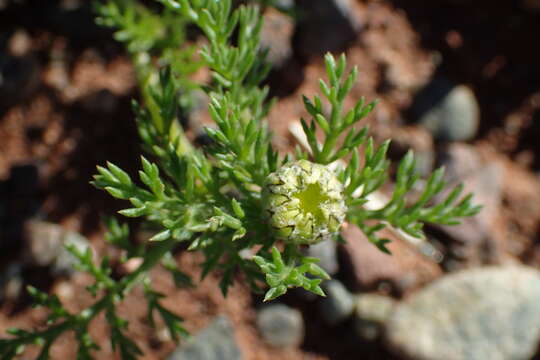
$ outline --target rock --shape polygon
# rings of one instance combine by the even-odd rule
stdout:
[[[509,359],[529,359],[535,354],[540,336],[540,308],[537,303],[540,298],[540,273],[532,268],[517,267],[489,267],[463,271],[443,278],[431,284],[397,306],[387,324],[386,330],[387,340],[394,351],[407,357],[422,360],[456,360],[465,359],[469,360],[482,359],[498,360]]]
[[[451,144],[441,151],[439,155],[439,164],[445,167],[445,176],[448,181],[453,182],[457,182],[461,181],[472,174],[482,166],[482,158],[479,152],[473,146],[458,143],[456,144]]]
[[[8,47],[10,54],[17,57],[22,57],[28,54],[32,47],[32,40],[28,32],[23,29],[17,29],[13,34],[9,40]]]
[[[272,0],[272,5],[282,11],[291,11],[294,9],[295,5],[294,0],[274,0],[273,2]]]
[[[505,230],[501,220],[499,222],[501,215],[500,208],[502,203],[503,191],[504,167],[496,161],[485,161],[473,146],[455,143],[449,146],[441,155],[441,165],[445,166],[446,172],[446,179],[449,184],[449,188],[438,197],[438,201],[442,201],[451,189],[459,183],[465,184],[464,193],[474,193],[474,204],[483,205],[482,210],[475,216],[462,219],[460,224],[452,226],[434,226],[450,238],[451,242],[448,246],[449,253],[460,262],[461,266],[453,266],[453,270],[465,266],[478,265],[488,263],[500,263],[503,259]]]
[[[402,159],[410,149],[414,152],[415,160],[415,169],[421,176],[426,177],[430,175],[433,170],[435,162],[435,157],[433,139],[430,133],[422,127],[418,126],[409,126],[405,127],[398,127],[391,133],[392,140],[389,151],[389,156],[398,161]]]
[[[229,319],[225,316],[218,316],[208,327],[201,331],[186,342],[182,344],[171,354],[166,358],[169,360],[238,360],[242,359],[242,355],[234,337],[234,330]]]
[[[339,265],[337,255],[337,243],[333,240],[326,240],[319,243],[306,247],[303,251],[305,256],[314,257],[320,259],[319,265],[330,275],[335,275],[339,269]],[[319,299],[319,296],[302,288],[295,288],[290,291],[299,296],[304,301],[313,301]]]
[[[353,297],[341,282],[337,280],[330,280],[323,283],[323,289],[326,294],[326,298],[321,298],[320,303],[320,307],[321,315],[327,324],[333,326],[345,320],[353,313],[354,303]]]
[[[390,297],[377,294],[371,294],[361,294],[356,296],[354,316],[354,328],[357,335],[364,341],[375,341],[380,337],[387,321],[390,317],[395,307],[395,301]]]
[[[339,269],[339,266],[337,258],[337,243],[333,240],[327,240],[317,244],[309,246],[305,251],[305,256],[315,257],[321,260],[318,265],[322,267],[328,274],[333,275],[337,273]]]
[[[265,341],[271,345],[277,347],[290,347],[299,345],[302,341],[304,336],[304,325],[302,315],[298,310],[289,307],[283,304],[276,303],[264,307],[258,312],[256,321],[258,329]]]
[[[0,304],[4,301],[13,301],[17,300],[22,293],[24,289],[24,281],[22,273],[22,268],[21,263],[15,262],[10,264],[4,269],[0,270]]]
[[[436,140],[447,141],[465,141],[473,139],[476,136],[480,119],[480,113],[479,106],[473,92],[467,87],[463,85],[455,85],[445,79],[438,78],[434,80],[418,93],[412,106],[412,112],[415,120],[431,132]]]
[[[182,122],[184,127],[188,127],[196,134],[195,143],[201,146],[213,144],[213,140],[208,136],[204,128],[207,127],[211,127],[215,128],[215,124],[213,124],[208,111],[209,99],[208,95],[202,91],[192,91],[189,98],[190,102],[187,107],[187,114],[182,114],[183,120]]]
[[[297,4],[299,15],[294,42],[296,52],[302,57],[308,58],[313,55],[317,56],[329,52],[335,52],[342,51],[350,42],[354,40],[361,28],[361,24],[358,18],[357,4],[351,0],[298,0]]]
[[[31,266],[50,266],[52,275],[71,275],[75,270],[74,266],[78,261],[64,246],[68,244],[74,244],[79,250],[84,251],[90,246],[87,239],[81,235],[75,232],[66,230],[58,225],[42,221],[32,220],[25,225],[25,238],[26,242],[25,257],[25,261]]]
[[[294,52],[292,44],[295,27],[294,20],[292,17],[281,12],[272,7],[267,7],[264,13],[264,22],[261,31],[261,47],[268,50],[267,60],[271,65],[271,70],[264,84],[269,86],[270,92],[270,97],[284,97],[293,93],[300,85],[304,79],[304,70],[302,66],[294,56]],[[292,11],[284,1],[282,7],[275,3],[279,10],[288,11]]]
[[[424,256],[420,251],[404,241],[387,229],[380,231],[379,236],[392,240],[388,247],[392,253],[392,256],[382,252],[372,245],[360,229],[351,223],[342,232],[342,236],[346,240],[346,244],[340,246],[344,262],[344,272],[350,276],[347,283],[354,291],[373,290],[386,283],[391,285],[396,292],[405,293],[414,289],[420,285],[430,281],[441,275],[442,271],[438,264]]]
[[[420,176],[424,178],[428,178],[434,170],[435,158],[436,157],[434,152],[430,150],[426,150],[424,151],[417,151],[414,153],[415,159],[415,170]]]
[[[290,59],[293,53],[292,46],[292,38],[294,30],[294,23],[291,17],[284,14],[272,8],[267,8],[264,14],[264,22],[261,31],[261,39],[260,43],[262,48],[268,49],[268,53],[267,60],[271,63],[274,68],[280,68]]]

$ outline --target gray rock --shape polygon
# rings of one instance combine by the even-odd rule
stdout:
[[[266,306],[259,311],[256,322],[259,330],[264,340],[271,345],[278,347],[290,347],[299,345],[302,341],[304,336],[304,325],[302,315],[298,310],[289,307],[283,304],[276,303]]]
[[[460,143],[452,143],[445,151],[441,152],[441,164],[446,168],[446,179],[452,187],[462,182],[465,186],[464,193],[474,193],[474,204],[483,205],[482,210],[475,216],[463,219],[459,225],[451,226],[435,226],[452,240],[447,242],[449,256],[446,260],[450,261],[453,256],[459,263],[445,264],[447,269],[460,267],[476,266],[485,263],[497,264],[503,261],[506,243],[504,226],[500,220],[503,197],[503,189],[505,174],[505,165],[493,160],[484,161],[475,147]],[[449,190],[442,192],[438,199],[440,202],[448,194]]]
[[[234,337],[234,329],[231,324],[229,319],[225,316],[218,316],[210,325],[183,344],[178,347],[173,353],[168,356],[167,360],[238,360],[242,359],[242,355]]]
[[[293,10],[295,6],[294,0],[274,0],[272,3],[272,5],[281,10]]]
[[[293,53],[292,46],[292,38],[294,31],[294,23],[292,18],[272,8],[268,8],[264,14],[264,22],[261,31],[261,46],[268,50],[267,60],[271,63],[274,68],[280,68],[290,59]]]
[[[395,352],[416,359],[436,360],[485,359],[495,360],[512,359],[529,359],[535,354],[540,336],[540,273],[533,268],[517,267],[488,267],[464,271],[447,276],[423,289],[402,303],[398,304],[387,324],[386,333],[389,343]]]
[[[410,149],[414,152],[415,160],[415,169],[421,176],[426,177],[430,175],[433,169],[435,162],[435,154],[433,140],[431,133],[421,126],[413,126],[406,126],[397,128],[392,134],[392,140],[389,151],[389,157],[396,159],[402,159]]]
[[[301,0],[297,2],[299,14],[299,19],[295,36],[295,47],[297,51],[301,56],[306,57],[313,55],[321,55],[327,52],[334,52],[342,50],[352,41],[354,40],[361,28],[361,24],[357,16],[355,7],[357,6],[353,0]]]
[[[327,240],[317,244],[309,246],[305,251],[305,256],[315,257],[321,260],[318,265],[322,267],[328,274],[332,275],[337,273],[339,269],[339,264],[337,258],[337,243],[333,240]]]
[[[19,298],[24,288],[24,281],[22,273],[22,267],[20,263],[16,262],[11,264],[10,264],[4,269],[0,270],[0,303],[4,301],[14,301]]]
[[[435,158],[435,152],[428,150],[424,151],[418,151],[414,153],[415,159],[415,171],[420,175],[425,178],[429,177],[434,170]]]
[[[467,87],[463,85],[455,85],[444,79],[439,79],[434,80],[421,91],[419,93],[415,99],[412,109],[417,121],[431,132],[435,139],[445,141],[466,141],[475,137],[479,126],[480,114],[479,106],[473,92]]]
[[[70,252],[65,249],[65,245],[72,244],[81,251],[85,251],[90,246],[88,240],[81,235],[75,232],[65,230],[59,225],[37,220],[31,220],[25,226],[25,261],[28,265],[35,266],[50,266],[52,275],[71,275],[75,270],[74,266],[78,261]]]
[[[395,301],[390,297],[377,294],[371,294],[361,294],[356,297],[354,316],[354,328],[357,335],[364,341],[374,341],[380,337],[387,320],[388,320],[395,306]]]
[[[335,325],[345,320],[352,314],[354,306],[354,301],[353,297],[341,282],[337,280],[330,280],[323,283],[323,289],[326,294],[326,298],[321,298],[320,305],[321,315],[326,323],[330,325]]]

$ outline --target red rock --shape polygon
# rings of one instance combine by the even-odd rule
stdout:
[[[358,227],[349,224],[342,232],[342,236],[346,239],[347,243],[340,246],[346,262],[350,266],[352,281],[351,287],[357,290],[373,289],[385,282],[389,282],[400,292],[407,292],[421,285],[434,279],[442,274],[440,266],[432,260],[424,256],[414,247],[395,235],[392,231],[385,229],[379,232],[379,236],[393,240],[388,246],[393,255],[384,254],[372,244]]]

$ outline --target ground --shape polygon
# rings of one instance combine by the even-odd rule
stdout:
[[[502,245],[501,259],[484,260],[479,253],[472,263],[516,261],[540,268],[540,245],[538,238],[540,219],[540,187],[537,175],[540,164],[539,134],[540,130],[540,53],[535,35],[540,33],[540,15],[534,1],[492,3],[488,1],[465,2],[448,0],[431,4],[415,1],[366,0],[353,2],[353,14],[362,25],[356,37],[344,47],[349,63],[360,68],[360,77],[351,94],[350,102],[361,96],[381,101],[369,120],[375,139],[400,138],[403,146],[424,147],[438,155],[450,145],[432,141],[429,134],[424,145],[418,143],[425,132],[411,121],[409,111],[417,90],[439,75],[472,89],[480,106],[480,127],[478,133],[466,143],[486,161],[496,162],[504,171],[496,228]],[[133,70],[121,45],[112,40],[111,33],[92,24],[91,11],[81,5],[81,18],[65,20],[43,3],[28,1],[23,4],[10,4],[0,15],[4,52],[21,59],[13,64],[14,88],[9,88],[9,78],[0,95],[0,181],[8,182],[13,166],[30,165],[37,170],[37,185],[29,200],[39,209],[31,214],[87,236],[99,255],[115,252],[103,242],[102,215],[115,213],[123,204],[89,185],[96,166],[111,161],[132,173],[136,172],[141,151],[129,101],[138,95]],[[318,319],[315,306],[290,295],[284,302],[301,309],[307,322],[306,340],[299,349],[275,349],[263,342],[254,325],[256,310],[262,299],[252,295],[238,278],[227,299],[222,297],[215,276],[210,276],[193,289],[176,289],[162,269],[153,271],[156,285],[167,296],[165,304],[185,319],[186,328],[193,333],[207,325],[216,314],[227,314],[233,322],[237,339],[247,359],[343,359],[359,353],[376,358],[388,355],[383,344],[354,344],[349,341],[346,327],[331,330]],[[269,117],[276,147],[283,152],[289,151],[297,142],[289,130],[290,125],[306,115],[301,99],[302,94],[311,96],[318,91],[318,79],[325,76],[322,56],[295,56],[270,81],[272,92],[280,96]],[[130,334],[144,352],[144,359],[161,359],[175,347],[161,331],[153,330],[144,318],[144,301],[135,293],[122,305],[122,312],[130,322]],[[81,309],[92,300],[82,291],[90,279],[82,273],[69,278],[42,279],[38,270],[28,278],[32,284],[57,294],[69,309]],[[0,335],[11,325],[26,328],[43,325],[44,311],[30,307],[26,297],[0,303]],[[97,320],[92,331],[102,348],[99,358],[113,358],[105,325]],[[176,256],[181,268],[198,279],[198,255],[180,250]],[[66,335],[52,350],[54,359],[73,358],[74,340]],[[19,256],[22,245],[14,241],[0,257],[1,265]],[[75,31],[73,22],[80,20],[89,25],[86,31]],[[27,217],[27,212],[7,214],[13,217]],[[51,1],[50,8],[56,8],[57,2]]]

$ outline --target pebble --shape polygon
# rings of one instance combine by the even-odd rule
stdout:
[[[503,188],[506,169],[496,160],[484,161],[475,147],[460,143],[452,143],[440,155],[441,159],[440,164],[446,168],[445,177],[449,184],[449,188],[442,193],[437,200],[442,201],[452,187],[462,182],[465,186],[463,194],[474,193],[473,203],[483,206],[482,210],[475,216],[462,219],[460,224],[452,226],[434,226],[449,237],[448,247],[449,253],[457,259],[458,263],[451,264],[452,269],[479,265],[485,263],[499,263],[504,260],[504,254],[508,241],[505,237],[504,224],[500,221],[503,196]],[[446,259],[451,261],[451,255]]]
[[[218,316],[208,327],[201,331],[184,343],[179,346],[174,352],[167,357],[168,360],[239,360],[243,358],[239,347],[234,336],[234,329],[229,319],[225,316]]]
[[[293,53],[292,46],[292,38],[294,31],[294,23],[292,18],[272,8],[268,8],[264,14],[264,22],[261,31],[261,47],[268,50],[267,61],[275,68],[280,68],[290,59]]]
[[[294,0],[276,0],[272,2],[273,6],[274,6],[280,10],[286,11],[290,11],[294,10],[295,5]]]
[[[323,283],[323,289],[326,295],[326,297],[320,299],[320,310],[322,318],[328,325],[333,326],[342,322],[352,314],[354,307],[354,298],[340,281],[336,280],[330,280]]]
[[[4,301],[14,301],[18,299],[22,293],[24,289],[24,281],[22,272],[23,270],[21,264],[17,262],[9,264],[5,269],[0,270],[0,304]]]
[[[441,275],[442,271],[439,265],[422,254],[420,250],[413,247],[387,229],[380,230],[379,235],[392,241],[387,245],[391,252],[392,256],[382,252],[374,246],[357,226],[350,224],[341,232],[346,243],[340,246],[343,261],[341,270],[347,277],[347,283],[353,291],[377,290],[384,284],[390,285],[389,291],[394,290],[401,294],[409,292]]]
[[[62,275],[72,275],[75,270],[75,265],[78,261],[64,246],[68,244],[74,244],[80,251],[84,251],[90,246],[88,240],[81,235],[75,232],[66,230],[59,225],[38,220],[30,220],[25,226],[25,238],[26,242],[25,257],[25,262],[31,266],[50,266],[51,275],[55,276]]]
[[[311,257],[315,257],[321,260],[318,265],[322,267],[329,275],[333,275],[337,273],[339,269],[339,265],[337,257],[337,243],[333,240],[326,240],[321,242],[314,245],[309,246],[305,251],[305,255]]]
[[[437,78],[420,91],[417,95],[412,106],[412,112],[415,120],[431,132],[435,139],[441,141],[465,141],[473,139],[476,135],[478,130],[480,118],[480,109],[474,94],[469,88],[463,85],[456,85],[445,79]]]
[[[308,58],[313,55],[317,56],[329,52],[335,52],[342,51],[350,42],[354,40],[361,29],[362,25],[359,20],[356,11],[357,4],[351,0],[299,0],[297,3],[298,10],[301,15],[298,21],[294,40],[295,50],[300,56]]]
[[[389,151],[389,156],[399,162],[406,154],[410,150],[414,151],[415,163],[415,170],[423,177],[428,177],[433,170],[435,163],[436,153],[435,155],[433,140],[431,134],[424,128],[420,126],[408,126],[404,127],[399,127],[394,130],[390,136],[392,140]]]
[[[290,347],[297,346],[302,342],[304,335],[304,324],[302,314],[298,310],[291,308],[284,304],[274,303],[264,307],[258,312],[256,321],[257,327],[263,338],[269,344],[276,347]]]
[[[398,305],[387,323],[386,334],[388,342],[395,353],[419,360],[481,360],[530,359],[536,352],[540,335],[540,307],[537,302],[540,297],[540,272],[532,268],[520,266],[488,267],[462,271],[445,277],[431,284]]]
[[[358,294],[355,300],[354,323],[354,328],[357,335],[361,340],[368,341],[375,341],[381,336],[386,323],[393,311],[396,303],[392,298],[374,293]]]

